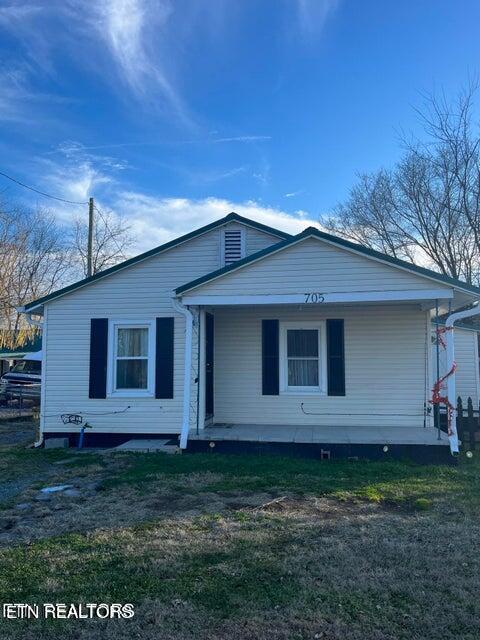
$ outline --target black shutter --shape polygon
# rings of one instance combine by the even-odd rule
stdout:
[[[279,320],[262,320],[262,395],[279,395]]]
[[[156,318],[156,341],[155,380],[155,397],[161,399],[174,398],[174,386],[173,382],[174,368],[174,317]]]
[[[90,343],[90,358],[89,381],[89,398],[106,398],[107,374],[108,331],[108,319],[104,318],[91,318]]]
[[[328,396],[345,396],[345,368],[344,345],[344,321],[340,319],[327,319],[327,361],[328,383]]]

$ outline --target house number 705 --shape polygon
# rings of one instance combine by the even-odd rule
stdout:
[[[324,302],[324,295],[318,292],[310,292],[304,294],[305,296],[305,303],[320,303]]]

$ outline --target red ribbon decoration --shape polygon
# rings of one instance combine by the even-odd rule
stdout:
[[[456,370],[457,366],[454,361],[449,372],[435,382],[432,391],[432,398],[430,401],[431,404],[445,404],[447,411],[447,425],[448,435],[452,436],[451,426],[452,418],[452,414],[455,408],[450,402],[447,396],[441,395],[442,391],[442,386],[444,382],[449,376],[453,375]],[[447,327],[436,328],[437,340],[444,348],[446,348],[446,344],[441,334],[453,329],[452,325]]]

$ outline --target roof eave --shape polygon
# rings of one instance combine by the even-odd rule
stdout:
[[[302,232],[283,241],[245,258],[233,264],[196,279],[178,287],[175,291],[176,295],[181,295],[209,282],[235,271],[295,244],[309,237],[313,237],[386,264],[451,287],[470,296],[480,299],[480,288],[468,284],[450,277],[439,274],[429,269],[412,264],[406,262],[338,237],[330,235],[310,226]]]
[[[246,225],[284,240],[292,237],[291,234],[257,222],[244,217],[234,212],[232,212],[220,219],[182,236],[116,265],[94,275],[71,284],[57,291],[26,304],[22,307],[20,313],[28,313],[34,310],[42,307],[46,303],[56,299],[108,276],[122,270],[162,253],[181,244],[232,222],[238,222]]]
[[[181,295],[197,287],[212,281],[247,265],[263,259],[265,257],[283,249],[287,246],[290,246],[303,239],[303,231],[299,235],[289,237],[283,241],[250,255],[227,266],[219,269],[212,272],[174,289],[177,296]]]

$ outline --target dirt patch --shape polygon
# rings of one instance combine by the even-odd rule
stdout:
[[[0,524],[0,546],[29,542],[69,532],[89,532],[126,527],[168,519],[187,520],[201,516],[222,516],[228,520],[235,514],[242,514],[241,518],[250,518],[269,514],[292,519],[320,522],[369,517],[383,510],[395,511],[400,515],[414,511],[411,505],[397,505],[386,503],[344,501],[289,492],[272,487],[269,491],[241,490],[211,490],[215,485],[222,486],[226,477],[221,473],[208,470],[174,474],[165,472],[165,464],[152,465],[152,473],[148,475],[148,481],[139,482],[134,473],[130,482],[112,483],[114,479],[132,464],[131,456],[64,451],[54,459],[47,457],[36,470],[14,479],[11,473],[0,489],[0,497],[5,503]],[[40,489],[46,485],[71,484],[71,489],[48,495],[41,494]]]
[[[0,636],[14,640],[78,640],[132,637],[161,640],[193,639],[216,640],[233,637],[239,640],[308,640],[318,638],[337,640],[457,639],[476,640],[479,636],[480,560],[473,550],[480,535],[478,466],[438,472],[395,465],[322,463],[276,459],[203,456],[173,456],[61,451],[34,451],[4,446],[1,472],[16,494],[0,516],[1,559],[0,586],[9,602],[136,602],[133,620],[44,622],[40,621],[0,621]],[[42,486],[69,484],[74,492],[40,493]],[[454,483],[458,489],[453,500],[447,491]],[[57,538],[64,533],[80,534]]]
[[[37,424],[30,420],[21,419],[13,420],[5,420],[0,411],[0,446],[8,445],[33,443],[35,439]]]
[[[236,501],[238,507],[240,502],[242,507],[260,504],[265,498],[269,499],[273,497],[265,494],[247,496],[243,495],[224,498],[213,492],[205,492],[187,493],[178,491],[178,479],[171,486],[165,481],[150,484],[148,494],[136,487],[124,486],[108,490],[102,490],[102,473],[77,476],[69,473],[63,475],[61,480],[73,485],[76,495],[62,491],[48,495],[43,494],[37,489],[29,488],[17,496],[16,503],[1,513],[6,526],[0,528],[0,545],[32,541],[74,531],[92,531],[104,529],[115,529],[165,517],[177,519],[190,518],[201,515],[221,514],[232,508],[231,504]],[[197,476],[195,485],[204,484],[201,478]]]
[[[225,498],[227,504],[230,509],[246,509],[252,512],[259,512],[279,514],[286,516],[290,515],[295,516],[312,516],[324,519],[337,519],[343,517],[357,517],[362,514],[370,515],[383,509],[383,505],[379,503],[340,501],[323,497],[301,496],[295,494],[277,495],[262,493]]]
[[[346,503],[324,498],[318,498],[291,494],[282,496],[275,492],[240,492],[178,491],[179,485],[198,488],[209,484],[212,474],[196,474],[194,482],[182,482],[183,478],[165,479],[150,483],[148,493],[134,486],[124,486],[103,490],[102,480],[106,470],[95,464],[79,471],[62,467],[63,475],[55,477],[55,482],[67,482],[73,489],[45,495],[36,488],[30,488],[21,492],[12,506],[3,511],[0,523],[0,546],[22,542],[26,543],[64,533],[116,529],[165,518],[174,519],[189,519],[204,515],[222,515],[228,518],[232,512],[243,512],[251,517],[269,513],[295,518],[305,518],[321,521],[372,515],[381,509],[380,505],[364,503]]]
[[[3,482],[0,487],[0,504],[2,504],[12,500],[22,493],[28,485],[29,481],[25,479],[20,480],[16,480]]]
[[[16,505],[9,509],[4,510],[0,525],[0,546],[22,542],[26,543],[64,533],[101,530],[106,529],[115,529],[164,518],[184,519],[204,515],[222,514],[229,510],[228,502],[214,493],[180,494],[162,487],[154,488],[146,495],[134,488],[124,487],[107,491],[92,491],[80,482],[76,482],[80,495],[75,497],[66,496],[64,492],[59,492],[39,501],[38,491],[30,490],[23,492]],[[250,503],[260,502],[252,496]],[[5,526],[1,526],[3,520]]]

